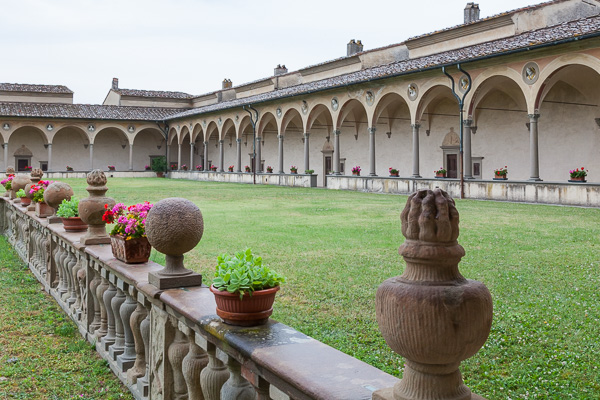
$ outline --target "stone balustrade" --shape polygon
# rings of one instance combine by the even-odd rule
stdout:
[[[171,171],[168,176],[172,179],[182,179],[202,181],[228,182],[233,183],[245,183],[252,184],[254,181],[254,174],[242,172],[193,171]],[[259,184],[297,187],[317,187],[317,181],[318,175],[314,174],[289,174],[267,173],[256,173],[256,183]]]
[[[374,391],[394,386],[398,379],[273,320],[261,327],[247,328],[225,325],[216,314],[214,296],[206,286],[159,290],[148,282],[148,273],[159,271],[163,267],[153,262],[128,266],[114,258],[109,245],[81,245],[80,240],[85,233],[66,232],[61,224],[50,224],[7,198],[0,198],[0,229],[46,290],[74,322],[83,337],[95,346],[115,374],[129,389],[136,399],[205,399],[209,400],[224,399],[370,399]]]

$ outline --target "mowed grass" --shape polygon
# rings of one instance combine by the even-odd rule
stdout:
[[[100,400],[109,399],[134,399],[131,395],[110,370],[106,362],[99,357],[92,345],[83,340],[74,324],[50,296],[41,290],[41,286],[12,249],[4,237],[0,237],[0,291],[2,295],[0,302],[0,399],[47,399],[52,400],[75,399]]]
[[[404,271],[404,262],[396,251],[403,240],[399,217],[407,196],[387,195],[328,190],[154,179],[109,179],[108,195],[127,205],[146,200],[154,202],[167,197],[184,197],[196,203],[203,212],[205,227],[203,239],[184,259],[187,267],[203,274],[207,284],[211,283],[217,254],[234,252],[249,247],[289,280],[276,299],[274,318],[348,354],[396,376],[401,376],[402,358],[391,351],[382,338],[375,319],[375,292],[381,282]],[[600,399],[600,318],[598,289],[600,278],[600,210],[552,206],[456,200],[461,219],[459,241],[467,251],[459,267],[465,277],[485,282],[494,299],[494,321],[488,342],[477,355],[463,362],[461,368],[466,383],[475,392],[491,399]],[[80,198],[87,197],[85,180],[66,180]],[[153,260],[163,264],[165,257],[153,251]]]

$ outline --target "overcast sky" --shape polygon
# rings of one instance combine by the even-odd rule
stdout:
[[[285,64],[290,71],[344,56],[349,39],[361,39],[365,50],[400,42],[410,37],[463,23],[464,0],[356,0],[330,1],[324,0],[280,1],[260,0],[251,1],[231,0],[0,0],[0,81],[10,83],[47,84],[62,84],[75,91],[75,103],[101,104],[108,92],[113,77],[118,77],[120,88],[179,91],[197,95],[220,89],[222,80],[227,77],[236,85],[271,76],[276,64]],[[534,0],[480,0],[481,18],[539,2]]]

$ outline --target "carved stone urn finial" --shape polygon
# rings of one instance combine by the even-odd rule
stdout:
[[[31,171],[30,177],[31,183],[27,184],[25,188],[26,197],[31,200],[33,199],[33,195],[30,191],[32,185],[36,184],[40,181],[43,176],[43,172],[40,168],[36,168]],[[35,209],[35,203],[31,202],[31,204],[27,207],[27,211],[34,211]]]
[[[12,174],[15,174],[15,169],[12,167],[8,167],[6,170],[6,176],[8,176]]]
[[[80,200],[78,207],[79,217],[88,225],[88,229],[85,235],[80,239],[80,243],[85,245],[108,244],[112,241],[106,232],[105,223],[102,218],[106,209],[105,204],[111,209],[115,204],[115,200],[104,195],[108,189],[106,186],[107,180],[103,171],[96,169],[87,174],[87,182],[89,186],[85,189],[90,193],[89,197]]]
[[[148,279],[150,283],[160,289],[201,285],[203,276],[185,268],[183,262],[184,258],[183,254],[193,249],[203,236],[203,218],[200,209],[192,202],[183,198],[169,198],[158,201],[149,211],[146,220],[146,233],[149,243],[160,252],[165,254],[166,265],[164,269],[149,273]]]
[[[54,209],[54,214],[48,218],[48,223],[58,223],[62,221],[56,214],[57,209],[64,199],[70,200],[74,193],[70,185],[63,182],[56,181],[50,184],[44,191],[44,200],[48,205]]]
[[[406,262],[406,269],[402,275],[388,279],[378,287],[376,298],[376,316],[381,333],[389,346],[406,359],[403,377],[393,388],[393,396],[386,395],[383,390],[375,393],[373,399],[416,400],[434,399],[463,400],[479,398],[463,382],[459,368],[460,362],[472,356],[483,346],[490,332],[492,320],[492,300],[490,292],[482,283],[466,279],[459,273],[458,264],[465,253],[463,247],[456,242],[459,234],[459,215],[452,198],[444,190],[419,190],[410,196],[401,214],[402,232],[406,239],[399,249]]]

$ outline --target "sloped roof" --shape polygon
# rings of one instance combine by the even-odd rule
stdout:
[[[22,84],[4,83],[0,83],[0,91],[15,92],[45,93],[64,94],[73,94],[73,92],[65,86],[61,85],[52,85],[30,84]]]
[[[189,94],[181,92],[167,91],[143,90],[133,89],[122,89],[112,89],[123,96],[143,97],[152,98],[179,99],[190,99],[195,96]]]
[[[9,117],[52,118],[85,119],[108,120],[156,120],[161,121],[177,113],[181,113],[183,109],[148,107],[118,106],[108,105],[70,104],[30,103],[18,103],[0,102],[0,116]]]
[[[558,25],[488,42],[417,58],[369,68],[358,71],[321,80],[280,89],[273,91],[256,95],[192,109],[171,116],[167,119],[180,118],[261,102],[335,88],[352,84],[368,82],[372,80],[401,75],[451,64],[470,61],[489,56],[498,56],[513,51],[526,49],[535,46],[554,43],[558,41],[569,39],[578,39],[587,35],[600,34],[600,16],[595,16],[563,23]]]

